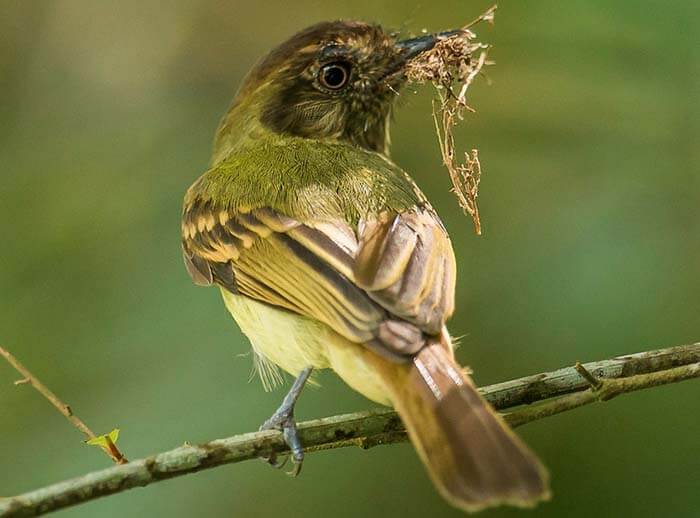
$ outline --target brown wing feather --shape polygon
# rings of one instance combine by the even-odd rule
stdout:
[[[439,334],[445,322],[453,312],[454,306],[455,274],[456,266],[451,244],[446,232],[434,213],[428,209],[416,209],[389,219],[385,217],[366,222],[364,231],[360,236],[360,244],[355,264],[355,277],[359,285],[367,291],[369,296],[395,315],[415,324],[428,334]]]
[[[190,276],[198,285],[217,284],[230,291],[320,320],[348,339],[366,345],[382,355],[395,359],[407,359],[425,344],[426,336],[439,334],[453,308],[454,288],[454,258],[449,240],[440,222],[430,209],[417,207],[402,214],[389,213],[361,222],[356,232],[345,221],[318,221],[302,222],[267,208],[248,210],[223,210],[204,200],[196,200],[185,207],[182,227],[184,259]]]

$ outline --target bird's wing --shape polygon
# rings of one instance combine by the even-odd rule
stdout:
[[[185,205],[182,228],[184,260],[192,279],[200,285],[218,284],[228,290],[323,322],[350,341],[365,344],[381,354],[394,359],[406,359],[423,347],[427,335],[439,334],[454,306],[455,262],[450,241],[441,223],[430,207],[415,207],[401,213],[387,212],[360,222],[356,231],[343,220],[300,221],[268,208],[231,210],[219,208],[210,201],[196,199]]]

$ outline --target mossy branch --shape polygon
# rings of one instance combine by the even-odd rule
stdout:
[[[570,367],[504,382],[481,388],[483,395],[500,411],[508,410],[504,417],[513,427],[599,401],[604,401],[621,394],[700,377],[700,343],[646,352]],[[266,431],[249,433],[211,441],[200,445],[186,445],[148,457],[94,472],[13,497],[0,499],[0,517],[35,516],[169,478],[272,454],[283,454],[289,451],[279,431]],[[375,410],[325,418],[299,423],[299,430],[306,452],[350,446],[365,448],[408,440],[399,416],[390,410]]]

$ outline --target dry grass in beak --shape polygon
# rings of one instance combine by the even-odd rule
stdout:
[[[492,63],[487,60],[489,45],[476,41],[476,34],[469,29],[481,21],[493,23],[496,5],[494,5],[473,21],[462,28],[462,32],[439,40],[431,50],[422,53],[407,64],[405,71],[409,81],[419,83],[431,82],[438,91],[438,99],[433,102],[433,113],[443,162],[447,169],[453,186],[452,192],[455,194],[462,209],[472,217],[476,234],[481,235],[481,223],[477,201],[481,172],[477,149],[464,153],[464,162],[457,161],[454,142],[453,130],[458,121],[463,119],[464,111],[475,111],[466,103],[466,93],[473,80],[481,72],[483,67]]]

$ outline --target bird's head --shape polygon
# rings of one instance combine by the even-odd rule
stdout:
[[[450,32],[404,40],[398,40],[379,26],[355,21],[321,22],[296,34],[272,51],[251,70],[240,89],[229,112],[222,122],[217,137],[217,148],[230,146],[236,128],[245,127],[245,122],[253,119],[266,129],[276,133],[316,139],[333,139],[387,154],[389,142],[388,124],[393,104],[405,79],[404,66],[415,56],[433,47],[438,39],[454,33]]]

